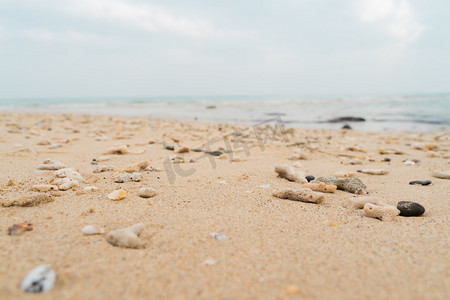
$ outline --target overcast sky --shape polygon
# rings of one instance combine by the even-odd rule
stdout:
[[[450,0],[440,0],[234,0],[173,0],[155,1],[131,0],[0,0],[0,97],[80,97],[206,95],[349,95],[439,93],[450,92]]]

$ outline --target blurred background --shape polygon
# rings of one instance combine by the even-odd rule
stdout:
[[[212,122],[253,123],[276,115],[292,126],[323,128],[341,128],[343,122],[326,122],[337,117],[352,116],[364,118],[364,122],[351,123],[353,128],[368,130],[437,130],[450,127],[450,29],[450,2],[442,0],[427,1],[411,0],[266,0],[231,1],[175,0],[155,1],[133,0],[24,0],[18,1],[0,0],[0,111],[70,112],[135,115]]]

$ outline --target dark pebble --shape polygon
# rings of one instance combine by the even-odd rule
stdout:
[[[91,164],[94,165],[98,165],[98,162],[92,161]]]
[[[204,152],[213,156],[218,156],[222,155],[222,152],[220,151],[214,151],[210,152]]]
[[[415,216],[420,216],[425,212],[425,208],[421,205],[415,202],[407,201],[399,201],[397,205],[397,209],[400,210],[400,216],[406,216],[404,217]]]
[[[365,119],[361,117],[345,116],[346,117],[341,117],[332,119],[327,121],[327,122],[331,123],[344,122],[363,122],[367,121]]]
[[[421,184],[423,186],[424,186],[428,185],[432,183],[430,180],[422,181],[417,180],[409,182],[410,185]]]
[[[315,179],[315,177],[311,175],[309,175],[304,178],[309,182]]]
[[[346,124],[341,128],[344,129],[350,129],[351,131],[352,127],[348,124]]]
[[[390,162],[391,160],[392,159],[385,157],[387,158],[384,158],[385,163],[386,162]]]
[[[172,151],[174,151],[174,147],[175,146],[171,145],[164,144],[163,147],[164,145],[164,149]]]

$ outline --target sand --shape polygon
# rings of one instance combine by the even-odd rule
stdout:
[[[450,296],[449,207],[450,181],[431,177],[432,170],[449,170],[450,135],[433,133],[374,133],[338,130],[313,130],[295,129],[259,144],[251,137],[252,127],[213,124],[187,123],[142,118],[54,114],[1,113],[0,118],[0,202],[30,194],[32,185],[51,183],[55,171],[34,172],[47,157],[78,171],[84,179],[80,186],[64,191],[49,191],[55,201],[30,207],[0,207],[0,299],[22,299],[34,297],[19,290],[19,284],[29,271],[41,264],[48,264],[56,272],[56,283],[53,289],[38,297],[48,299],[446,299]],[[275,164],[296,165],[307,175],[330,176],[337,172],[355,172],[360,168],[389,170],[387,175],[356,174],[367,186],[370,196],[383,197],[389,204],[396,205],[398,201],[416,201],[427,209],[422,217],[396,217],[391,223],[365,217],[362,211],[347,207],[347,200],[355,195],[339,190],[332,194],[325,194],[325,201],[319,205],[275,198],[272,194],[274,189],[299,188],[302,184],[280,179],[274,171]],[[81,231],[85,225],[98,225],[107,232],[143,222],[146,226],[139,238],[146,248],[140,249],[115,248],[101,235],[85,236]],[[243,150],[224,159],[199,152],[182,153],[185,163],[167,164],[176,153],[163,148],[164,142],[193,148],[212,140],[210,152],[227,146],[222,136],[227,136],[234,151]],[[141,182],[114,183],[114,173],[145,160],[161,172],[143,171]],[[116,171],[93,173],[92,159],[102,157],[109,148],[127,143],[129,154],[113,155],[98,165],[113,165]],[[7,235],[8,227],[23,221],[33,223],[33,230],[14,236]],[[410,147],[412,143],[436,144],[435,155]],[[107,195],[118,188],[127,191],[126,199],[118,201],[108,200]],[[156,196],[145,199],[138,196],[140,187],[153,187],[157,192]],[[307,153],[307,159],[294,162],[288,158],[300,147]],[[253,147],[235,147],[233,140],[253,141]],[[411,180],[432,180],[431,186],[409,185]],[[381,155],[379,149],[395,149],[405,153]],[[226,234],[227,240],[216,240],[210,233]],[[421,162],[411,166],[402,162],[418,158]],[[348,164],[355,157],[363,158],[360,165]],[[99,191],[84,192],[86,186],[97,186]],[[391,162],[381,161],[388,156]]]

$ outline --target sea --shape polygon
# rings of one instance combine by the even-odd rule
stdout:
[[[95,98],[62,98],[0,99],[0,112],[27,112],[48,113],[52,112],[120,116],[136,116],[157,119],[168,119],[172,120],[255,125],[261,124],[275,119],[289,127],[325,129],[338,129],[347,124],[354,130],[373,131],[394,131],[435,132],[450,129],[450,94],[434,94],[432,95],[375,96],[335,96],[331,97],[305,96],[200,96],[178,97],[127,97]],[[365,119],[359,122],[328,122],[341,117],[352,117]]]

